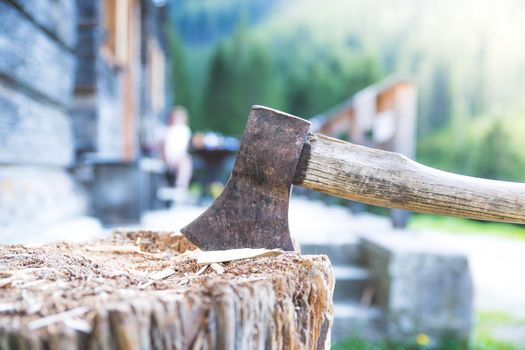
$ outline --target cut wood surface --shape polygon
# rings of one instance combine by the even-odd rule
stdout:
[[[330,264],[326,256],[302,256],[292,253],[204,265],[197,264],[198,250],[180,234],[145,232],[117,232],[110,239],[79,244],[20,245],[0,246],[0,349],[328,349],[332,319],[332,294],[334,283]]]
[[[360,146],[318,134],[310,133],[303,149],[295,175],[294,184],[339,197],[379,206],[409,210],[418,212],[465,217],[474,219],[518,223],[525,223],[525,184],[482,179],[454,174],[434,169],[415,162],[399,154]]]

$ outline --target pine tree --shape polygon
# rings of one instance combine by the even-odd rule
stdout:
[[[174,104],[182,105],[189,109],[191,115],[193,116],[193,108],[191,92],[191,88],[184,48],[179,37],[174,29],[168,30],[169,38],[169,43],[171,60],[172,70],[172,76],[170,82],[172,86]]]
[[[227,49],[224,44],[219,44],[216,49],[211,60],[210,67],[210,71],[208,75],[208,81],[206,86],[202,103],[203,107],[202,120],[196,128],[203,130],[213,130],[228,134],[232,133],[230,117],[234,110],[233,84],[231,64],[228,59],[227,54]]]
[[[212,57],[203,100],[203,124],[199,126],[204,129],[213,130],[230,135],[240,136],[243,132],[250,108],[254,104],[267,105],[276,108],[281,108],[280,98],[281,96],[274,72],[273,63],[262,46],[245,35],[243,27],[241,25],[231,41],[219,44]]]

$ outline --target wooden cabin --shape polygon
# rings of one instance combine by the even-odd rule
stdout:
[[[163,205],[155,199],[156,188],[160,182],[162,164],[159,159],[159,130],[165,125],[164,121],[171,103],[168,92],[167,65],[168,48],[166,33],[167,6],[158,0],[96,0],[78,1],[78,39],[76,52],[78,63],[76,72],[74,113],[76,145],[76,152],[82,162],[92,169],[93,178],[87,181],[92,195],[97,198],[92,207],[93,213],[105,223],[114,224],[137,222],[142,211]],[[139,191],[128,191],[136,187]]]
[[[77,153],[93,153],[98,159],[120,161],[134,161],[141,155],[141,147],[147,149],[150,141],[149,128],[157,121],[162,119],[167,111],[168,98],[166,73],[167,39],[163,28],[167,11],[165,6],[157,6],[158,1],[148,0],[125,0],[119,1],[101,0],[78,1],[78,41],[76,47],[77,66],[74,90],[75,104]]]
[[[400,153],[410,158],[415,158],[417,103],[417,89],[415,83],[409,79],[396,77],[390,77],[368,87],[324,113],[312,118],[313,126],[316,131],[329,136],[347,140],[354,143],[385,150]],[[408,216],[400,210],[392,210],[391,215],[394,225],[398,227],[405,225]]]
[[[143,178],[140,162],[146,155],[154,154],[155,128],[162,123],[170,103],[166,76],[167,49],[164,26],[167,9],[165,3],[158,0],[8,0],[0,2],[0,231],[6,233],[12,230],[29,232],[32,228],[46,225],[91,213],[99,214],[101,209],[122,211],[122,207],[129,198],[123,197],[109,206],[101,206],[108,198],[100,194],[105,180],[117,176]],[[82,177],[77,176],[79,167],[89,168]],[[139,208],[148,209],[142,200]]]

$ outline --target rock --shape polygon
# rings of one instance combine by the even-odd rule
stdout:
[[[404,343],[415,343],[423,339],[431,344],[439,345],[445,342],[455,341],[466,344],[468,341],[473,320],[473,289],[468,260],[463,254],[456,252],[451,248],[412,232],[402,231],[390,231],[380,234],[368,235],[362,238],[363,256],[372,273],[376,278],[376,297],[379,305],[386,313],[386,336],[392,341]]]

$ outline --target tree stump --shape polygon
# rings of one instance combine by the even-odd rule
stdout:
[[[118,232],[108,239],[79,244],[60,243],[36,246],[28,245],[0,246],[0,349],[329,349],[333,314],[332,294],[334,283],[330,262],[326,256],[302,256],[292,253],[206,265],[197,265],[195,247],[180,234],[142,232]]]

